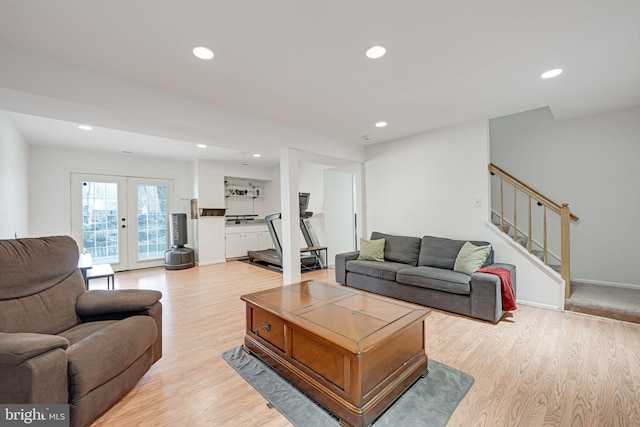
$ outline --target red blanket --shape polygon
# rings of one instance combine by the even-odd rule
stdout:
[[[516,303],[509,270],[505,268],[497,267],[485,267],[476,271],[496,275],[500,278],[502,286],[501,285],[502,297],[502,307],[504,311],[512,311],[517,309]]]

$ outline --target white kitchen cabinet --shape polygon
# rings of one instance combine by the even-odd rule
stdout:
[[[269,244],[271,240],[269,233],[266,230],[266,226],[232,226],[226,228],[225,232],[226,236],[225,255],[227,259],[246,257],[248,251],[252,251],[266,249],[273,246]]]
[[[274,247],[273,241],[269,232],[267,231],[261,231],[255,234],[257,234],[257,240],[258,250],[260,250],[273,249]]]

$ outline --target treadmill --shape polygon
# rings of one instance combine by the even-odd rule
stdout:
[[[269,266],[282,271],[282,248],[274,225],[274,221],[281,218],[281,213],[275,213],[266,216],[265,221],[274,245],[274,249],[270,249],[254,251],[248,251],[247,254],[250,262],[259,261],[265,263]],[[314,214],[306,210],[308,206],[309,193],[299,193],[300,213],[300,227],[306,243],[310,247],[314,246],[308,230],[303,220],[310,217]],[[309,254],[300,255],[301,270],[312,270],[324,268],[321,258],[317,252],[312,252]]]

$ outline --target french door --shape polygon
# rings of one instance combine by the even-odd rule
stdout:
[[[79,244],[80,249],[90,253],[94,264],[109,263],[117,271],[159,266],[164,264],[164,252],[169,246],[169,214],[172,210],[173,190],[173,181],[160,179],[71,173],[72,235]]]

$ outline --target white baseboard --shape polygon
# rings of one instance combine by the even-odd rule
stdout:
[[[520,300],[516,300],[517,304],[521,304],[523,305],[530,306],[538,308],[546,309],[550,310],[563,312],[565,310],[562,308],[550,305],[527,301]]]
[[[195,263],[199,266],[204,266],[217,264],[221,264],[226,262],[226,260],[214,260],[216,261],[199,262]]]

